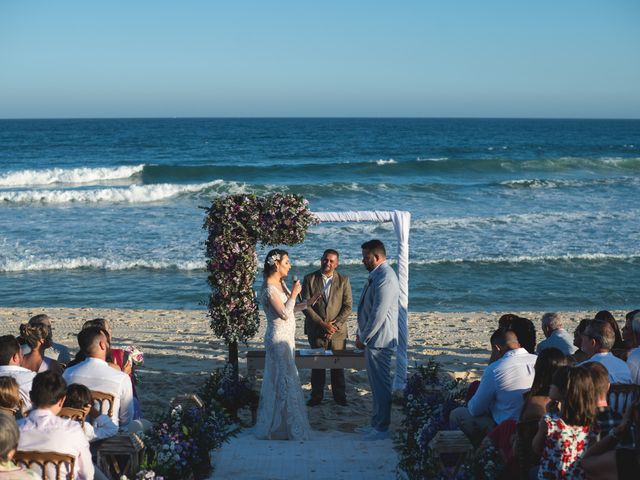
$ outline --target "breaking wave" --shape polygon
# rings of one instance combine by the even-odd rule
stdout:
[[[10,172],[0,175],[0,187],[17,187],[58,184],[86,184],[99,183],[105,181],[124,179],[132,177],[142,172],[146,168],[144,164],[132,166],[109,167],[97,168],[77,168],[67,169],[57,168],[41,170],[22,170]]]

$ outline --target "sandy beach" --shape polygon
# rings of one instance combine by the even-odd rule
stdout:
[[[155,409],[163,408],[175,394],[189,392],[195,392],[213,369],[224,365],[227,353],[225,344],[212,336],[205,310],[148,310],[44,308],[0,308],[1,334],[17,334],[19,325],[35,314],[46,313],[53,318],[54,340],[71,348],[74,353],[77,348],[75,335],[84,321],[98,317],[105,317],[112,323],[115,346],[137,345],[145,354],[145,365],[139,369],[140,384],[138,390],[144,414],[150,417]],[[425,363],[431,357],[436,358],[451,375],[476,379],[481,375],[489,355],[488,338],[497,325],[497,319],[503,312],[481,312],[447,313],[430,312],[426,313],[410,313],[409,322],[410,339],[409,352],[409,365]],[[310,420],[314,430],[352,432],[354,427],[367,423],[371,409],[371,397],[365,371],[350,371],[346,374],[349,405],[345,407],[336,406],[328,391],[322,405],[309,409]],[[240,344],[241,372],[245,372],[244,352],[261,348],[265,322],[263,318],[260,332],[246,345]],[[561,312],[567,330],[573,331],[580,319],[593,316],[595,312]],[[298,348],[309,348],[303,332],[303,318],[299,315],[296,339]],[[538,341],[544,337],[538,327],[541,312],[513,312],[533,320],[538,328]],[[310,389],[310,370],[301,370],[300,374],[306,397]],[[399,408],[395,406],[392,428],[399,426]],[[355,331],[355,316],[351,316],[349,327],[350,335]],[[619,320],[624,318],[624,312],[614,311],[614,316]]]

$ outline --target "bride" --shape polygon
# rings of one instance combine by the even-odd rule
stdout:
[[[286,287],[285,279],[291,267],[287,251],[273,248],[267,255],[264,265],[264,281],[260,296],[260,300],[268,321],[264,339],[266,353],[265,365],[255,432],[257,438],[264,439],[283,440],[287,439],[300,440],[309,439],[310,427],[297,369],[295,365],[295,321],[294,312],[303,310],[319,299],[314,297],[307,302],[301,302],[296,305],[296,299],[301,290],[300,281],[293,282],[291,291]]]

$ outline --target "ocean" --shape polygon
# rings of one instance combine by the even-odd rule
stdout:
[[[267,194],[278,191],[304,195],[313,211],[382,210],[411,211],[409,311],[568,310],[632,309],[640,307],[640,120],[405,119],[84,119],[80,120],[0,120],[0,306],[99,307],[205,309],[208,291],[204,254],[203,209],[217,196],[238,193]],[[367,276],[360,260],[360,243],[375,237],[385,241],[392,261],[397,247],[391,224],[355,223],[323,223],[311,228],[304,244],[288,247],[297,277],[316,269],[324,248],[335,248],[341,253],[340,271],[350,275],[356,300]],[[259,247],[260,264],[266,250]]]

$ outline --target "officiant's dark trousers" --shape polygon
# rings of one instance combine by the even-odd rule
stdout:
[[[345,380],[344,369],[331,369],[330,372],[333,397],[336,401],[346,400],[346,384]],[[312,384],[311,398],[320,400],[323,398],[326,379],[326,369],[312,369],[311,376],[311,386]],[[310,341],[310,345],[315,348],[320,346],[326,349],[330,349],[336,351],[345,349],[346,340],[331,340],[328,342],[325,340],[323,345],[315,344]]]

